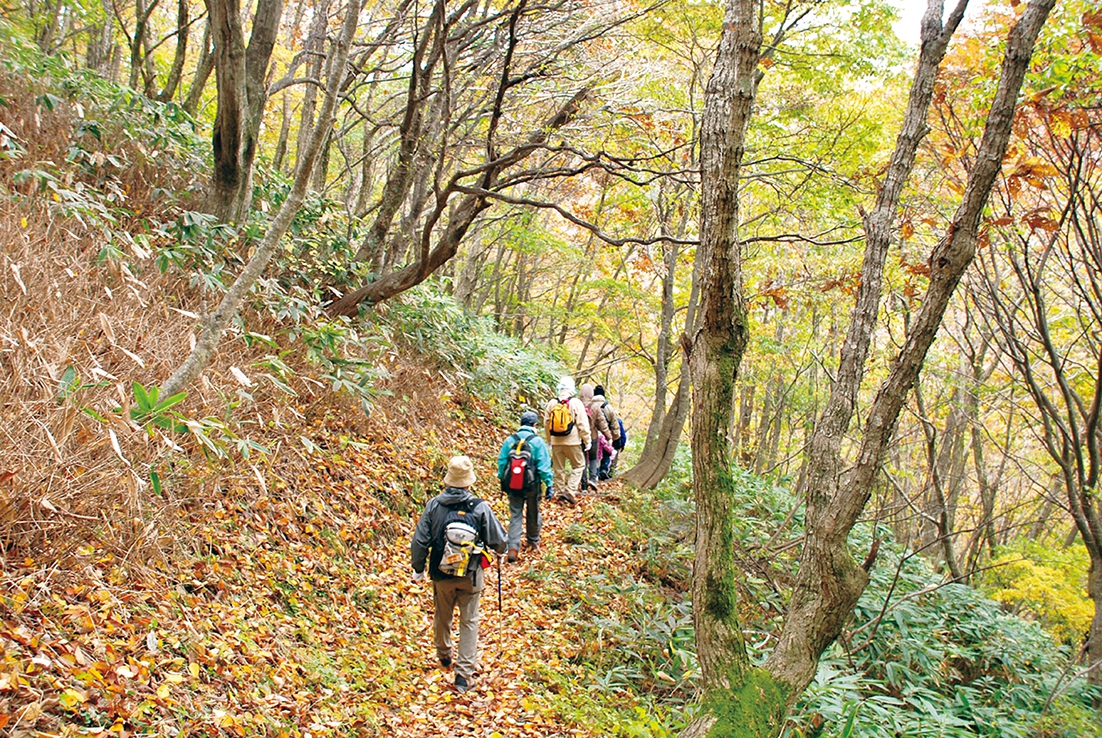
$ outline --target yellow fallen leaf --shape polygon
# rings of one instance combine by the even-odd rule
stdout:
[[[68,688],[63,691],[58,697],[58,701],[61,707],[67,710],[71,710],[87,701],[87,693],[76,689]]]
[[[170,686],[167,682],[161,684],[158,688],[156,692],[158,698],[165,699],[170,695]]]

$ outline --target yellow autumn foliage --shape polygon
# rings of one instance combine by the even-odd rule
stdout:
[[[1093,613],[1093,605],[1087,595],[1087,569],[1089,558],[1083,545],[1079,542],[1068,548],[1047,546],[1036,542],[1023,542],[1003,549],[979,584],[989,597],[1012,608],[1019,614],[1036,620],[1062,643],[1072,646],[1080,646],[1089,629]]]

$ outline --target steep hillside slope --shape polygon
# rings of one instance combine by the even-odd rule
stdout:
[[[431,638],[431,589],[410,582],[408,539],[425,498],[439,489],[439,460],[460,449],[477,458],[477,490],[488,498],[500,517],[508,508],[493,487],[493,460],[502,430],[453,406],[454,417],[416,433],[380,416],[368,435],[349,435],[349,424],[332,412],[285,428],[286,442],[301,444],[260,476],[196,478],[199,494],[187,511],[188,529],[155,561],[134,561],[88,545],[77,552],[68,574],[32,561],[5,561],[0,608],[3,659],[0,663],[0,721],[14,734],[99,732],[105,730],[162,734],[607,736],[611,729],[591,722],[603,703],[575,680],[583,670],[570,661],[588,648],[577,637],[577,607],[593,597],[578,585],[577,569],[602,570],[613,579],[629,568],[625,553],[610,549],[598,560],[562,539],[564,528],[600,529],[586,514],[599,500],[586,497],[578,508],[545,507],[546,543],[538,556],[503,568],[501,607],[498,611],[495,574],[483,599],[481,674],[477,689],[461,697],[450,691],[450,677],[435,664]],[[633,701],[623,692],[621,709]]]
[[[606,735],[620,719],[647,720],[627,689],[596,697],[577,679],[587,647],[578,636],[578,616],[608,610],[607,600],[581,588],[578,567],[615,576],[619,553],[592,556],[588,535],[606,523],[586,521],[594,500],[570,510],[547,510],[548,543],[538,559],[505,568],[500,613],[495,590],[485,596],[482,676],[477,690],[460,698],[447,690],[448,678],[434,663],[430,639],[431,590],[409,582],[408,537],[424,502],[438,490],[447,458],[461,452],[477,459],[477,489],[505,516],[493,479],[493,459],[517,411],[510,398],[521,391],[535,397],[551,362],[517,356],[503,338],[464,354],[470,329],[451,301],[423,293],[377,311],[364,323],[324,320],[314,296],[283,279],[304,264],[292,248],[257,291],[202,378],[180,398],[159,397],[156,387],[187,354],[198,323],[242,261],[263,222],[225,228],[193,209],[201,186],[205,147],[177,109],[150,102],[25,48],[11,48],[0,79],[0,465],[0,731],[10,735],[149,734],[168,735]],[[443,335],[459,341],[451,354]]]

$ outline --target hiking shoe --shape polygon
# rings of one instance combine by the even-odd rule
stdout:
[[[516,563],[519,558],[519,553],[517,549],[508,549],[507,561],[510,563]]]
[[[442,667],[447,668],[451,667],[452,663],[452,658],[449,656],[442,656],[439,658],[439,662]]]
[[[458,693],[464,693],[470,690],[472,686],[464,676],[457,674],[455,678],[455,687]]]

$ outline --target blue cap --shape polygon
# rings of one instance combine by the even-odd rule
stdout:
[[[520,423],[521,426],[535,426],[539,421],[539,417],[536,412],[529,410],[521,414]]]

